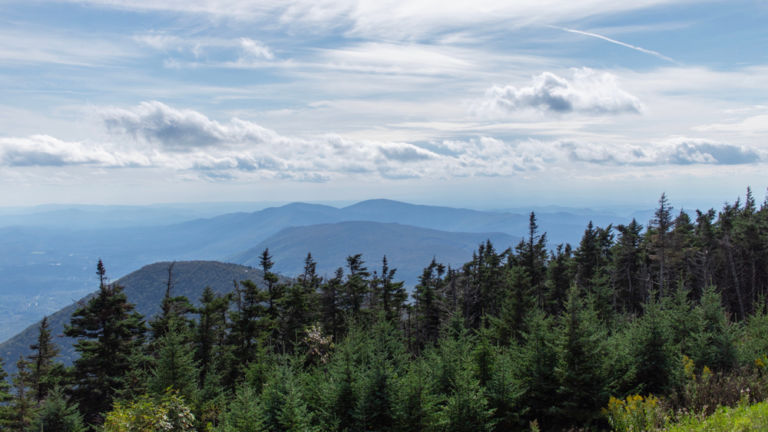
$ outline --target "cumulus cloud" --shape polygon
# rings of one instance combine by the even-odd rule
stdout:
[[[250,122],[234,119],[225,124],[215,121],[196,111],[175,109],[156,101],[144,102],[132,109],[111,108],[101,114],[108,130],[113,133],[126,134],[136,139],[141,139],[161,145],[165,150],[184,152],[206,147],[219,146],[235,146],[247,143],[252,145],[262,143],[279,141],[280,137],[274,132]]]
[[[486,92],[484,99],[474,106],[475,110],[482,116],[501,117],[523,110],[536,110],[557,113],[577,113],[595,115],[604,114],[641,113],[642,106],[637,98],[619,87],[615,76],[606,72],[599,72],[588,68],[572,69],[570,78],[562,77],[550,72],[545,72],[533,77],[532,82],[527,86],[517,87],[512,85],[491,87]]]
[[[472,138],[415,143],[351,139],[332,134],[310,137],[285,136],[252,122],[235,118],[222,122],[211,119],[198,111],[177,109],[156,101],[143,103],[131,108],[110,108],[103,111],[103,120],[112,138],[105,143],[69,142],[43,135],[20,138],[0,138],[0,165],[11,167],[42,166],[88,166],[108,168],[143,167],[161,168],[213,181],[226,181],[236,179],[268,179],[319,182],[340,178],[384,178],[391,179],[424,178],[438,179],[489,176],[516,176],[556,167],[560,169],[584,164],[605,166],[708,165],[734,165],[760,162],[764,158],[760,151],[735,145],[701,139],[678,137],[644,143],[618,143],[528,139],[508,141],[486,136]]]

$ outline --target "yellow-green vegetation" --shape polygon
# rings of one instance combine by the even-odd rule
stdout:
[[[624,432],[638,432],[659,429],[665,422],[666,418],[664,410],[661,406],[658,398],[652,395],[645,396],[639,395],[631,395],[623,399],[618,399],[614,397],[610,397],[607,408],[603,408],[603,412],[613,430]]]
[[[104,426],[104,432],[145,432],[154,431],[181,432],[193,430],[194,416],[184,402],[183,398],[175,392],[169,390],[163,397],[158,399],[144,396],[127,403],[119,402],[115,404],[114,409],[107,414]]]
[[[720,407],[711,415],[703,419],[698,416],[692,415],[684,417],[675,424],[668,426],[665,430],[671,432],[695,432],[699,431],[704,432],[742,432],[768,430],[768,402],[762,402],[757,404],[751,405],[742,404],[736,407]]]

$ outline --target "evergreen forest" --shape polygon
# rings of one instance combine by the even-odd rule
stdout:
[[[410,293],[383,256],[367,262],[361,254],[351,254],[332,277],[319,277],[312,254],[307,255],[303,272],[289,280],[276,275],[268,248],[259,258],[263,281],[237,280],[228,296],[206,289],[197,305],[174,293],[173,266],[169,268],[160,314],[143,318],[127,300],[122,287],[109,281],[104,263],[96,265],[98,292],[74,312],[64,334],[75,339],[78,357],[71,366],[58,362],[56,339],[44,319],[28,355],[14,360],[18,372],[9,378],[0,366],[0,431],[245,431],[468,431],[652,430],[765,401],[768,393],[768,200],[759,204],[749,189],[745,197],[716,210],[676,211],[662,194],[652,220],[613,226],[587,226],[578,245],[550,245],[533,212],[525,238],[511,247],[484,242],[460,269],[431,261]]]

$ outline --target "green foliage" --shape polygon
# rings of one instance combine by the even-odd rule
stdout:
[[[104,423],[104,432],[142,432],[146,431],[161,432],[182,432],[194,430],[194,416],[182,397],[175,392],[169,391],[157,399],[146,395],[130,402],[117,402],[112,410],[106,416]]]
[[[665,411],[658,398],[652,395],[645,396],[639,395],[631,395],[623,399],[618,399],[612,396],[609,399],[607,407],[602,410],[612,430],[616,432],[641,432],[658,430],[665,424],[666,418]]]
[[[29,430],[34,431],[80,432],[85,432],[86,428],[80,415],[75,406],[68,402],[61,388],[54,388],[49,391],[46,399],[43,403],[32,424]]]
[[[116,392],[125,386],[124,378],[129,369],[131,353],[140,347],[145,329],[141,316],[133,311],[134,306],[128,302],[121,286],[105,283],[105,273],[103,264],[100,260],[97,267],[100,283],[99,292],[73,314],[70,326],[66,328],[65,335],[77,339],[75,346],[81,357],[75,361],[73,373],[74,384],[73,395],[88,424],[101,424],[101,417],[110,407]]]
[[[194,358],[194,348],[190,343],[190,335],[186,324],[179,319],[174,319],[168,322],[168,328],[164,335],[157,341],[157,358],[155,367],[149,381],[149,389],[155,394],[161,394],[168,389],[172,389],[178,392],[185,400],[193,401],[197,400],[197,381],[199,374],[198,368]]]
[[[734,408],[724,407],[718,408],[711,416],[704,418],[698,415],[693,414],[685,416],[674,424],[669,425],[665,430],[669,432],[747,432],[763,430],[768,430],[768,402],[763,402],[752,405],[742,404]]]
[[[563,425],[589,424],[596,420],[596,414],[608,399],[607,388],[607,378],[603,367],[605,334],[594,310],[581,299],[577,289],[573,288],[569,293],[565,314],[561,317],[560,330],[559,357],[556,372],[560,381],[559,395],[561,402],[557,409],[559,418]]]

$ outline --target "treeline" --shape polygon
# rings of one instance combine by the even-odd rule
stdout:
[[[17,360],[18,371],[9,384],[0,372],[0,430],[19,431],[143,430],[278,431],[478,431],[600,429],[617,426],[610,412],[628,396],[653,394],[660,398],[628,398],[626,402],[650,400],[669,412],[707,412],[721,405],[768,398],[768,313],[765,306],[768,277],[768,203],[757,206],[749,189],[745,199],[716,210],[675,213],[663,194],[653,220],[644,227],[635,220],[626,225],[595,227],[590,222],[578,246],[560,245],[550,250],[532,212],[526,239],[503,251],[486,241],[462,268],[449,268],[433,260],[424,271],[410,298],[384,256],[380,267],[371,270],[360,255],[351,255],[330,279],[320,277],[310,253],[303,272],[287,284],[277,278],[268,249],[261,255],[262,282],[234,281],[232,294],[221,296],[206,288],[196,308],[187,298],[173,295],[173,269],[171,265],[160,314],[148,322],[133,310],[121,287],[108,282],[103,264],[98,263],[99,292],[75,312],[64,334],[77,340],[78,359],[69,369],[56,362],[57,351],[45,319],[28,357]]]

